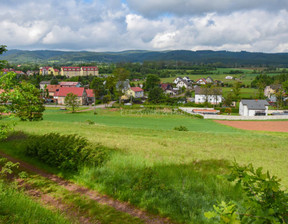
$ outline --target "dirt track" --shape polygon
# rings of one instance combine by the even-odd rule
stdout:
[[[234,121],[218,120],[214,120],[215,122],[226,125],[241,129],[250,130],[264,131],[281,132],[288,132],[288,121]]]
[[[144,223],[153,224],[170,224],[174,223],[168,219],[170,218],[164,218],[156,215],[152,215],[133,206],[128,203],[119,201],[105,195],[103,195],[93,190],[80,186],[68,181],[61,178],[55,175],[46,172],[32,165],[18,159],[12,157],[0,151],[0,156],[6,158],[14,163],[19,162],[21,168],[30,172],[35,173],[51,180],[63,187],[71,192],[80,193],[84,195],[93,200],[97,201],[98,203],[103,204],[110,206],[119,211],[127,213],[132,216],[137,217],[144,221]]]

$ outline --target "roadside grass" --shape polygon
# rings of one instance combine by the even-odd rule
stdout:
[[[144,117],[131,115],[121,116],[120,111],[100,110],[96,116],[91,112],[84,112],[80,114],[66,114],[61,111],[46,111],[44,120],[36,123],[30,122],[18,122],[14,129],[24,131],[31,134],[43,134],[53,132],[57,132],[65,134],[78,134],[86,137],[93,143],[100,143],[106,146],[116,149],[116,153],[102,167],[84,168],[78,173],[74,174],[68,177],[76,182],[110,195],[123,201],[127,201],[151,212],[166,215],[177,221],[188,223],[208,223],[203,215],[204,211],[209,211],[217,200],[241,200],[242,196],[240,191],[224,181],[218,176],[228,172],[228,167],[233,159],[242,164],[252,163],[255,168],[260,166],[281,178],[283,187],[288,187],[288,178],[286,173],[288,166],[286,159],[288,155],[287,147],[288,143],[288,133],[276,133],[249,131],[240,130],[222,125],[209,120],[195,119],[181,115],[159,115],[151,114]],[[17,140],[0,144],[1,149],[9,154],[18,154],[19,159],[28,160],[21,153],[21,147],[16,147]],[[182,132],[171,130],[176,126],[183,125],[188,128],[189,132]],[[85,120],[94,120],[95,125],[89,125]]]
[[[12,187],[0,181],[0,223],[10,224],[19,223],[30,223],[53,224],[61,224],[76,223],[76,220],[69,220],[65,217],[59,212],[54,212],[44,207],[30,198],[22,192],[20,192],[14,187]]]

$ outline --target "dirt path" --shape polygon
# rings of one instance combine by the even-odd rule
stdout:
[[[11,161],[15,163],[18,162],[21,168],[30,172],[32,172],[42,176],[54,182],[68,190],[75,193],[80,193],[86,196],[91,199],[96,201],[101,204],[104,204],[110,206],[119,211],[127,213],[134,217],[138,217],[146,223],[157,224],[166,224],[173,223],[167,218],[163,218],[155,215],[151,215],[146,212],[136,208],[131,205],[127,203],[118,201],[114,199],[96,192],[84,187],[79,186],[71,182],[65,180],[55,175],[46,172],[32,165],[22,161],[14,158],[0,151],[0,156],[4,157]]]
[[[237,121],[217,120],[213,120],[216,122],[222,124],[231,126],[236,128],[248,130],[268,131],[279,132],[288,132],[288,121]]]

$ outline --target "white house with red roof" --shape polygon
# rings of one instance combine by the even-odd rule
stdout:
[[[197,80],[196,83],[202,85],[206,85],[207,82],[205,78],[201,78]]]
[[[144,97],[144,90],[139,87],[130,87],[126,92],[126,96],[130,98],[131,96],[135,98],[140,98]]]
[[[76,95],[77,95],[80,105],[84,105],[87,104],[87,93],[84,87],[60,87],[58,91],[54,94],[54,99],[56,99],[59,105],[60,104],[65,104],[65,97],[68,95],[66,94],[72,93]]]

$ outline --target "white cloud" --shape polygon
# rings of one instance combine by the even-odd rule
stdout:
[[[261,51],[268,52],[288,52],[288,12],[287,7],[288,1],[278,0],[275,6],[271,6],[271,1],[265,0],[250,1],[246,0],[239,1],[231,0],[217,0],[213,1],[203,0],[175,0],[157,1],[153,0],[140,1],[126,0],[126,5],[120,0],[92,0],[88,1],[80,0],[13,0],[4,2],[0,0],[0,36],[1,44],[6,44],[9,48],[30,49],[50,49],[112,51],[135,49],[160,50],[177,49],[198,50],[196,49]]]

